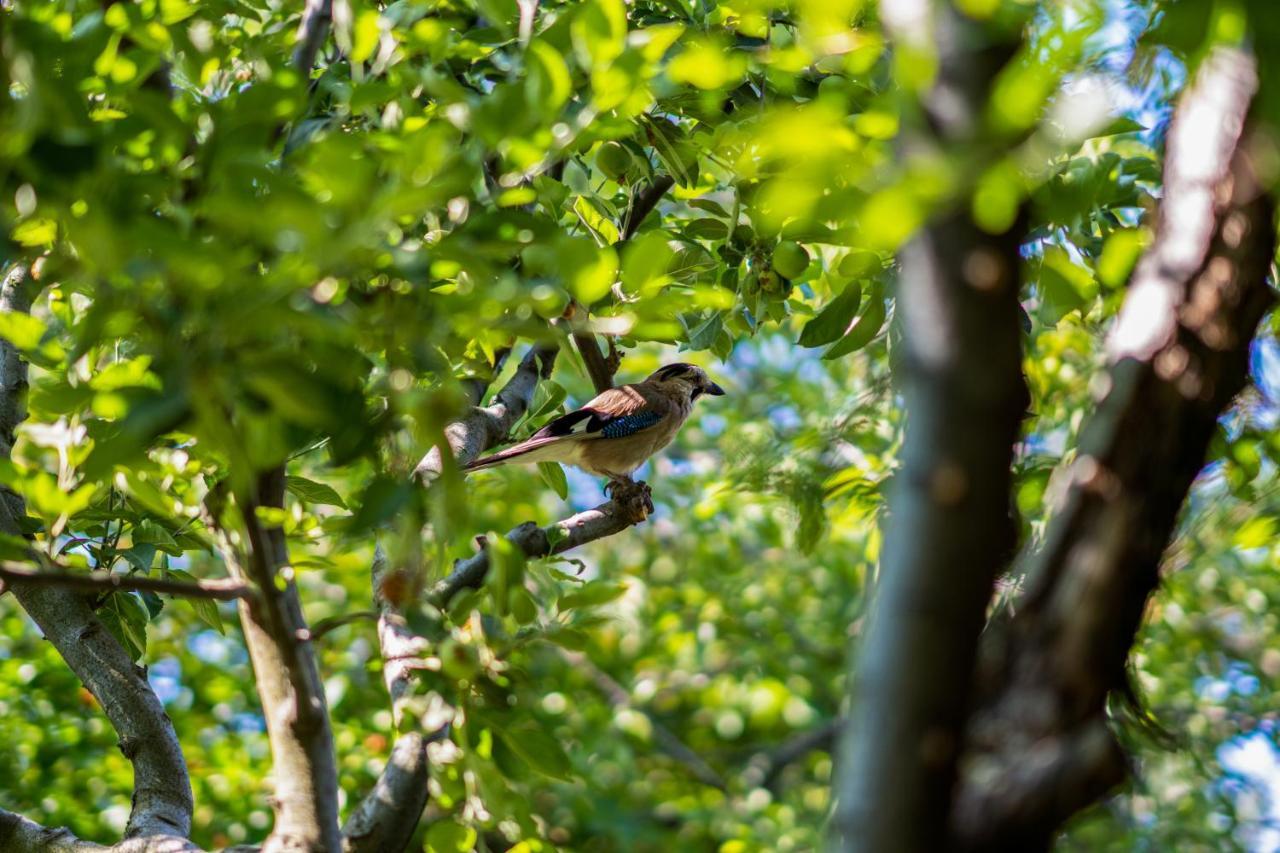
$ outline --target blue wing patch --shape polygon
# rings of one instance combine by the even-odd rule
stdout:
[[[613,418],[605,424],[601,430],[601,435],[606,439],[620,438],[632,435],[655,424],[662,419],[662,415],[653,411],[640,411],[625,416]]]

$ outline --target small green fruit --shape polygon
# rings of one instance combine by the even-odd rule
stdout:
[[[816,98],[836,102],[846,102],[848,90],[846,80],[840,76],[834,75],[823,78],[818,84]]]
[[[611,180],[618,181],[625,176],[633,164],[632,154],[620,142],[610,141],[601,145],[596,156],[596,164],[599,170]]]
[[[772,267],[780,275],[789,279],[797,278],[807,269],[810,259],[807,251],[800,245],[792,241],[783,241],[778,244],[772,253]]]

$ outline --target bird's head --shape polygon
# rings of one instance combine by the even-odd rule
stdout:
[[[663,366],[649,376],[646,381],[673,395],[681,396],[691,401],[695,400],[703,394],[722,396],[725,392],[723,388],[711,380],[702,369],[692,364],[679,362]]]

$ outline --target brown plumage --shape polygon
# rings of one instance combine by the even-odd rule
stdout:
[[[474,461],[463,469],[469,471],[512,463],[556,462],[574,465],[590,473],[623,482],[651,456],[669,444],[692,410],[693,403],[701,394],[723,395],[724,391],[699,368],[686,362],[663,366],[642,382],[620,386],[604,391],[581,408],[554,419],[528,439],[502,451]]]

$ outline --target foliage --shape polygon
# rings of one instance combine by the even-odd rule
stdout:
[[[0,482],[26,498],[34,546],[61,565],[182,578],[222,576],[205,520],[209,501],[248,489],[257,471],[288,465],[288,504],[264,520],[284,527],[310,625],[367,608],[375,532],[398,560],[440,575],[482,535],[598,503],[598,485],[576,472],[505,470],[418,488],[407,474],[467,406],[463,380],[489,377],[509,349],[560,341],[558,368],[514,433],[520,437],[593,393],[561,319],[571,302],[624,351],[620,379],[636,379],[676,355],[703,363],[732,395],[708,404],[649,472],[659,510],[652,523],[558,559],[526,562],[490,536],[494,568],[484,589],[414,616],[438,644],[420,691],[443,696],[460,710],[433,772],[431,811],[419,834],[429,849],[636,849],[805,850],[820,844],[832,761],[825,749],[805,753],[764,784],[754,771],[783,744],[840,716],[847,639],[859,629],[903,420],[889,383],[895,342],[893,253],[927,218],[963,204],[992,232],[1009,229],[1026,201],[1032,220],[1025,252],[1026,371],[1034,400],[1016,476],[1024,541],[1040,535],[1064,455],[1092,404],[1088,386],[1130,269],[1150,236],[1163,122],[1186,63],[1266,8],[1237,4],[958,3],[993,27],[1027,29],[1028,41],[999,78],[974,151],[901,153],[895,148],[907,94],[928,77],[931,57],[889,52],[875,10],[857,2],[446,2],[344,3],[312,75],[293,69],[295,7],[255,0],[7,3],[0,35],[0,214],[8,260],[32,263],[43,289],[31,316],[0,316],[0,333],[33,364],[28,413]],[[1224,424],[1217,459],[1195,495],[1133,666],[1153,715],[1184,739],[1172,752],[1133,735],[1142,770],[1131,791],[1075,824],[1070,837],[1091,847],[1226,837],[1238,818],[1214,750],[1270,720],[1269,691],[1280,670],[1269,605],[1275,596],[1275,384],[1264,385]],[[195,841],[209,846],[263,838],[270,826],[269,750],[233,606],[113,592],[98,612],[148,672],[183,742],[196,793]],[[105,718],[8,596],[0,602],[0,803],[98,841],[118,835],[128,814],[130,774]],[[347,809],[371,786],[394,738],[373,624],[357,619],[318,639]],[[1095,108],[1101,82],[1125,89],[1136,105],[1122,119]],[[663,744],[672,732],[725,782],[718,790]],[[675,186],[640,224],[632,221],[636,203],[664,175]],[[1212,8],[1211,26],[1191,27],[1181,7]],[[1275,340],[1258,359],[1275,382]],[[4,541],[5,557],[22,557],[26,542]]]

